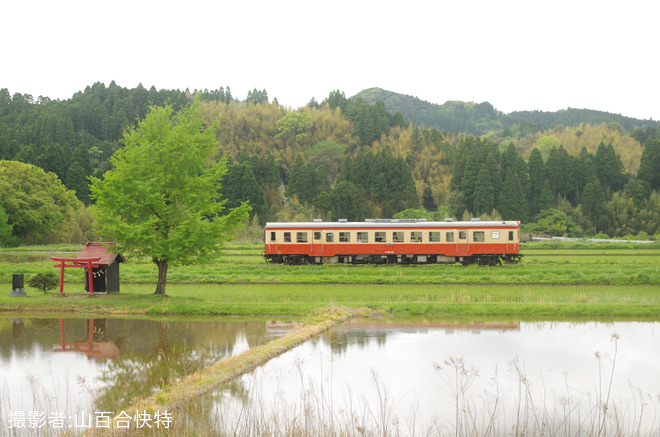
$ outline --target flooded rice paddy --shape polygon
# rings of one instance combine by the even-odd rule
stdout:
[[[506,321],[473,322],[408,320],[398,321],[351,321],[270,361],[264,366],[205,397],[170,419],[174,435],[194,434],[257,435],[509,435],[515,429],[528,435],[614,435],[618,427],[622,434],[658,435],[660,427],[659,405],[660,387],[660,322],[532,322]],[[117,414],[135,398],[157,392],[159,388],[222,359],[267,342],[292,330],[291,320],[263,318],[217,318],[202,320],[7,318],[0,318],[0,435],[56,435],[62,431],[83,431],[100,411]]]

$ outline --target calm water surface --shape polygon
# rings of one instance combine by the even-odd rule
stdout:
[[[78,428],[78,421],[83,422],[91,412],[103,411],[119,413],[116,408],[129,405],[131,399],[157,391],[160,387],[224,358],[242,352],[250,347],[268,342],[288,331],[279,328],[281,321],[250,318],[218,318],[212,320],[190,321],[183,320],[117,319],[0,318],[0,435],[6,435],[12,422],[9,416],[36,414],[47,418],[62,412],[66,420],[58,429]]]
[[[386,432],[404,435],[453,435],[457,428],[469,434],[473,426],[481,436],[494,429],[505,434],[515,425],[528,430],[528,434],[586,435],[599,430],[610,432],[619,426],[629,435],[640,431],[643,435],[660,434],[660,322],[633,322],[443,323],[436,322],[413,324],[356,322],[343,326],[280,357],[242,379],[249,396],[235,396],[227,389],[216,399],[211,421],[227,429],[250,429],[249,417],[269,418],[265,427],[272,436],[294,423],[356,435],[364,431],[378,436]]]
[[[196,403],[187,414],[173,419],[186,433],[198,428],[198,435],[228,430],[239,435],[257,432],[266,435],[283,435],[296,426],[348,435],[372,434],[437,435],[473,426],[483,435],[489,425],[505,431],[516,425],[542,430],[544,426],[573,435],[587,434],[605,423],[607,431],[618,425],[628,431],[659,435],[660,359],[660,322],[484,322],[462,323],[450,321],[391,322],[355,321],[337,328],[282,355],[261,368]],[[0,435],[12,435],[8,420],[18,412],[63,413],[70,427],[87,412],[114,411],[134,398],[157,391],[160,387],[222,359],[271,340],[292,330],[285,320],[222,318],[203,320],[0,318]]]

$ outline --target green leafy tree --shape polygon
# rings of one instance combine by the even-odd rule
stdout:
[[[0,161],[0,205],[8,216],[8,221],[13,227],[13,233],[23,243],[47,243],[62,242],[67,233],[72,214],[81,206],[81,202],[76,198],[74,191],[67,190],[55,174],[47,172],[36,166],[15,161]]]
[[[424,209],[416,209],[410,208],[397,213],[392,217],[395,219],[425,219],[429,220],[431,217],[428,211]]]
[[[555,236],[567,236],[574,235],[579,229],[574,219],[564,211],[552,208],[543,211],[539,213],[537,223],[538,230],[542,233],[549,234]]]
[[[8,217],[3,208],[0,205],[0,246],[5,247],[13,247],[17,245],[18,241],[17,237],[13,235],[13,225],[8,222]]]
[[[298,141],[305,138],[308,134],[313,124],[311,115],[305,112],[290,112],[277,121],[276,126],[278,132],[275,137],[278,138],[294,138]]]
[[[221,201],[221,181],[227,170],[225,158],[216,162],[211,159],[216,143],[214,126],[203,126],[197,103],[175,115],[172,106],[152,107],[146,117],[137,127],[126,132],[123,140],[125,147],[117,151],[111,159],[113,169],[105,173],[104,179],[92,179],[91,193],[96,202],[95,212],[100,224],[100,235],[117,240],[126,251],[134,250],[151,258],[158,268],[158,280],[155,293],[163,296],[166,292],[167,272],[170,264],[186,264],[208,260],[211,255],[219,252],[221,243],[228,238],[233,230],[248,217],[249,207],[244,204],[223,215],[225,202]]]

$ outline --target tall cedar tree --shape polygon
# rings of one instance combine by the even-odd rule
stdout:
[[[529,203],[529,210],[530,218],[535,217],[541,209],[540,206],[540,197],[546,180],[545,173],[545,165],[540,150],[534,147],[531,152],[528,163],[528,168],[530,188]]]
[[[223,199],[227,199],[226,208],[233,208],[240,207],[242,203],[247,202],[251,206],[250,218],[254,218],[256,214],[260,220],[264,220],[266,215],[266,207],[263,190],[257,181],[249,164],[240,162],[229,166],[226,176],[223,179],[223,187],[222,191]]]
[[[517,174],[512,167],[507,172],[503,189],[501,194],[499,203],[497,209],[504,220],[511,220],[526,221],[528,214],[528,207],[522,186]]]
[[[638,173],[638,179],[648,184],[652,190],[656,190],[660,189],[660,139],[656,138],[648,140],[645,144]]]
[[[490,214],[495,206],[495,193],[493,185],[491,182],[491,175],[488,170],[487,165],[484,163],[479,173],[475,190],[474,200],[472,213],[477,217],[485,213]]]
[[[212,159],[216,143],[214,126],[203,127],[197,103],[175,115],[172,106],[152,107],[144,120],[136,128],[126,132],[123,140],[125,147],[117,151],[111,159],[114,168],[105,173],[104,179],[92,179],[91,191],[96,203],[95,213],[100,224],[100,235],[115,239],[125,251],[134,251],[149,256],[158,267],[158,279],[155,294],[164,295],[166,291],[168,265],[173,264],[187,264],[208,260],[211,255],[219,253],[221,244],[239,224],[248,217],[249,208],[245,203],[222,216],[225,202],[221,200],[221,181],[226,171],[226,158],[216,162]]]

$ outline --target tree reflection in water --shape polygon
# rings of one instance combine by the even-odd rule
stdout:
[[[112,411],[130,405],[134,399],[152,394],[161,388],[219,360],[250,347],[268,342],[283,333],[271,333],[266,329],[267,319],[261,318],[217,317],[209,320],[137,319],[121,319],[117,318],[89,319],[30,318],[22,319],[0,318],[0,385],[0,407],[7,411],[18,406],[26,411],[37,409],[44,412],[59,411],[74,416],[81,411]],[[28,405],[24,401],[26,394],[30,392]],[[237,386],[236,393],[243,389]]]

